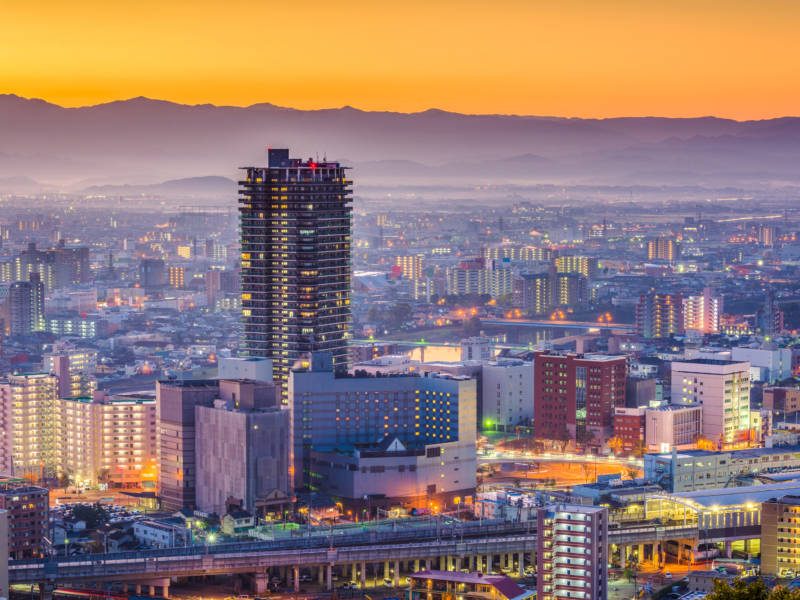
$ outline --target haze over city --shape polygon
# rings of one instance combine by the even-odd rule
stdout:
[[[800,599],[800,118],[797,114],[800,5],[795,2],[442,0],[436,2],[100,1],[10,1],[0,6],[0,599],[79,600],[451,600]]]

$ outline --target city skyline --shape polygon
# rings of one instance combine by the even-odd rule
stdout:
[[[2,92],[37,98],[72,107],[145,96],[190,104],[248,105],[264,102],[301,109],[315,109],[351,105],[365,110],[413,112],[434,108],[474,114],[509,114],[587,117],[638,116],[717,116],[739,119],[758,119],[795,114],[800,85],[791,75],[791,57],[800,53],[800,43],[793,34],[800,17],[800,7],[791,2],[738,2],[721,8],[717,2],[678,2],[657,6],[620,0],[589,3],[577,0],[552,6],[511,0],[499,3],[413,2],[389,6],[357,1],[341,6],[312,1],[302,5],[204,2],[191,4],[192,19],[186,19],[187,6],[180,2],[159,5],[155,19],[152,4],[123,2],[110,6],[88,1],[68,7],[57,2],[4,6],[10,26],[0,42]],[[252,22],[282,22],[265,36],[241,35],[243,13]],[[321,76],[320,61],[329,66]]]

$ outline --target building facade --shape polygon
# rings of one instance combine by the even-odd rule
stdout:
[[[423,450],[427,458],[439,458],[437,475],[441,484],[428,484],[420,489],[424,498],[460,495],[473,492],[475,486],[476,452],[476,382],[468,377],[448,376],[432,373],[424,375],[362,376],[335,376],[329,354],[324,353],[313,354],[308,369],[292,371],[289,383],[290,408],[292,412],[293,466],[295,488],[324,489],[326,481],[319,476],[319,456],[343,449],[341,456],[351,455],[361,446],[368,453],[356,458],[371,460],[370,452],[391,450],[380,445],[396,438],[403,447],[402,452]],[[459,490],[442,487],[452,470],[444,456],[460,463],[463,476],[455,477]],[[372,480],[370,494],[383,495],[380,478],[365,478]],[[370,469],[381,465],[364,463],[355,473],[367,475],[380,472]],[[420,488],[416,479],[403,491],[404,496],[415,496]],[[351,489],[365,489],[365,482],[356,482]],[[352,462],[350,458],[341,458],[340,464]],[[392,456],[379,458],[389,462]],[[428,452],[437,454],[429,457]]]
[[[49,494],[48,489],[26,485],[18,480],[0,481],[0,510],[6,511],[8,535],[8,556],[12,559],[20,559],[45,556],[45,538],[49,536],[48,526]]]
[[[725,444],[744,442],[750,440],[750,366],[748,362],[707,359],[696,359],[681,361],[673,361],[671,365],[672,404],[700,404],[703,410],[702,435],[716,443]]]
[[[197,506],[201,511],[223,515],[231,502],[252,513],[260,512],[263,507],[260,503],[276,489],[284,498],[290,494],[289,465],[290,418],[289,411],[276,406],[276,390],[273,384],[264,385],[249,381],[230,381],[220,380],[220,398],[211,406],[199,405],[195,407],[197,479]]]
[[[557,600],[561,598],[582,598],[588,600],[606,600],[608,580],[608,513],[606,508],[580,505],[552,505],[538,509],[537,520],[537,598],[544,600]]]
[[[196,494],[195,407],[199,405],[212,405],[219,393],[219,386],[217,380],[178,380],[157,382],[156,391],[159,453],[159,491],[162,507],[167,510],[179,510],[183,508],[196,508]]]
[[[614,409],[625,405],[627,366],[626,357],[597,354],[558,354],[547,352],[539,352],[534,355],[534,431],[537,438],[567,442],[571,441],[586,445],[603,445],[613,432]]]
[[[346,177],[345,167],[335,162],[319,162],[290,158],[287,149],[269,149],[267,167],[248,167],[239,186],[239,203],[241,238],[241,258],[243,349],[247,355],[272,358],[276,379],[285,382],[293,365],[302,355],[314,351],[327,351],[333,354],[336,369],[346,369],[348,360],[347,345],[351,323],[351,183]]]
[[[760,539],[761,557],[760,563],[762,575],[795,578],[800,570],[800,554],[798,550],[800,546],[800,496],[786,496],[765,501],[761,505],[761,535]]]
[[[702,417],[703,407],[698,404],[670,404],[662,407],[648,408],[645,412],[645,444],[648,451],[653,452],[670,452],[674,448],[678,448],[694,446],[702,433]]]
[[[533,363],[515,359],[501,359],[483,365],[482,374],[482,391],[480,412],[483,420],[479,427],[486,430],[513,431],[517,425],[529,426],[533,420],[534,414],[533,383]]]

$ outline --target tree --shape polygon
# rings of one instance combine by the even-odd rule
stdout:
[[[622,450],[624,443],[622,439],[617,436],[613,436],[608,441],[608,445],[611,450],[616,454],[617,454]]]
[[[699,436],[697,439],[696,444],[697,449],[702,450],[717,450],[717,445],[711,440],[703,436]]]
[[[108,521],[109,517],[108,511],[101,504],[96,504],[92,505],[79,505],[74,507],[72,512],[74,518],[85,522],[87,529],[93,529]]]
[[[731,584],[723,580],[716,580],[714,583],[714,588],[706,597],[707,600],[800,600],[800,590],[792,590],[781,586],[769,588],[762,578],[749,582],[742,580],[738,580]]]

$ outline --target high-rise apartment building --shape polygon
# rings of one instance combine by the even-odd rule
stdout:
[[[423,256],[419,254],[414,255],[403,255],[395,257],[395,265],[401,268],[402,278],[410,280],[417,280],[422,278],[423,270]]]
[[[777,577],[795,577],[800,568],[800,554],[798,550],[800,546],[800,496],[785,496],[764,501],[761,505],[761,533],[760,538],[761,558],[760,562],[762,574]]]
[[[186,267],[174,265],[170,265],[168,268],[168,281],[169,287],[176,289],[184,289],[186,282]]]
[[[574,273],[579,274],[589,279],[593,278],[596,274],[598,267],[598,260],[594,257],[582,255],[566,255],[559,256],[554,260],[554,264],[556,272],[565,274]]]
[[[601,445],[612,435],[615,407],[625,407],[627,370],[627,357],[597,354],[558,354],[547,352],[537,352],[534,356],[534,430],[536,438],[566,442],[570,441],[590,445]]]
[[[320,162],[290,158],[287,149],[269,149],[267,167],[247,167],[245,177],[239,185],[243,338],[243,350],[247,355],[272,358],[276,378],[285,382],[294,363],[301,355],[314,351],[326,351],[332,353],[336,369],[346,369],[348,359],[347,344],[351,321],[351,182],[346,177],[345,167],[336,162]]]
[[[45,331],[46,326],[44,306],[45,288],[38,272],[31,272],[29,281],[16,281],[10,284],[6,298],[7,305],[5,311],[8,321],[6,326],[9,334],[13,336],[25,335],[38,331]]]
[[[750,433],[750,362],[706,359],[695,359],[671,362],[671,391],[673,404],[698,404],[702,406],[702,435],[718,444],[727,444],[748,441]]]
[[[608,572],[608,510],[603,507],[576,505],[550,505],[537,510],[537,598],[541,600],[559,600],[563,598],[578,598],[588,600],[603,600],[607,599]]]
[[[0,429],[5,433],[0,444],[0,472],[38,481],[45,477],[55,476],[59,471],[61,447],[60,428],[57,407],[58,380],[55,376],[43,373],[22,375],[10,375],[0,383]]]
[[[647,256],[648,260],[658,260],[672,263],[678,259],[680,252],[680,248],[675,239],[668,237],[659,237],[647,241]]]
[[[647,338],[666,338],[684,333],[683,298],[681,294],[659,293],[650,293],[641,295],[635,310],[635,316],[637,332],[640,336]]]
[[[537,315],[548,313],[553,305],[553,294],[552,290],[553,284],[552,279],[549,273],[543,272],[544,273],[523,274],[514,281],[514,296],[515,304],[519,305],[528,312]]]
[[[156,410],[156,398],[134,394],[109,395],[103,392],[96,392],[93,397],[59,398],[61,429],[61,469],[72,481],[92,485],[104,483],[117,488],[155,487],[158,471],[158,460]]]
[[[56,344],[52,351],[43,355],[43,371],[55,375],[58,379],[58,398],[91,396],[96,388],[96,381],[94,377],[97,365],[97,350],[78,348],[70,344]]]
[[[552,275],[551,289],[553,294],[552,302],[553,306],[572,307],[579,306],[585,304],[588,300],[588,291],[587,278],[583,275],[579,273],[569,273],[557,272]]]
[[[711,334],[718,333],[720,329],[720,320],[722,313],[722,298],[713,294],[713,290],[709,288],[704,288],[702,294],[685,297],[683,303],[684,329],[688,331],[696,331],[705,334]]]

